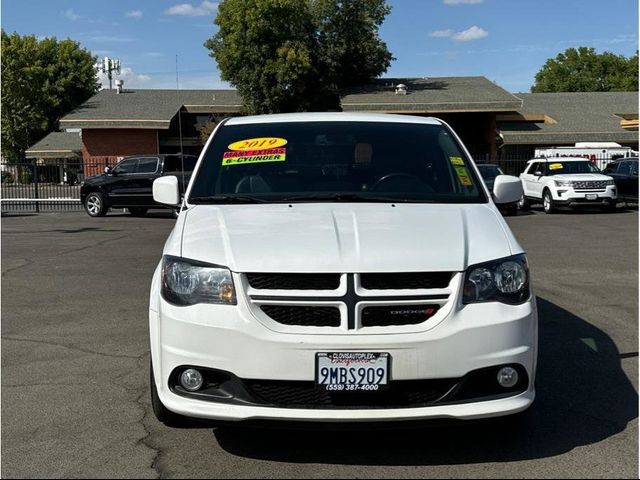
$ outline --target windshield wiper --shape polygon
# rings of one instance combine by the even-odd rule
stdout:
[[[429,200],[415,199],[416,200],[372,195],[365,195],[353,193],[330,193],[328,194],[320,194],[302,195],[287,197],[281,200],[283,202],[303,202],[326,201],[350,203],[433,203]]]
[[[215,195],[211,196],[190,197],[189,202],[195,204],[245,204],[268,203],[268,201],[254,197],[239,195]]]

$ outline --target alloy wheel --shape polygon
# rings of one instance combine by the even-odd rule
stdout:
[[[98,215],[100,212],[102,207],[101,200],[97,195],[91,195],[87,200],[86,205],[88,212],[92,215]]]

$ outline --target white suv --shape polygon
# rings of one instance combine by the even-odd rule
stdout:
[[[611,211],[615,209],[617,200],[617,191],[613,178],[605,175],[591,162],[584,158],[560,157],[562,158],[537,158],[529,161],[525,170],[520,176],[524,193],[518,205],[520,209],[527,209],[532,203],[543,203],[545,213],[554,213],[559,206],[575,207],[589,205],[599,205],[606,211]]]
[[[517,177],[497,176],[492,193],[487,189],[471,157],[454,132],[439,119],[406,116],[330,113],[233,118],[219,124],[205,147],[194,172],[178,219],[153,277],[149,306],[152,404],[156,416],[167,425],[178,425],[188,416],[220,422],[263,420],[351,422],[447,418],[472,419],[512,414],[525,410],[533,403],[537,352],[537,312],[525,255],[495,204],[517,202],[523,191]],[[154,199],[168,205],[177,205],[180,197],[176,177],[163,177],[154,182]]]

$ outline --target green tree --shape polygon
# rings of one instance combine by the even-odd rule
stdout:
[[[319,46],[320,64],[332,88],[336,89],[363,84],[387,71],[393,58],[386,45],[378,35],[378,30],[391,10],[384,0],[314,0],[312,6]]]
[[[59,118],[84,102],[98,90],[99,86],[94,66],[95,58],[86,50],[82,49],[78,43],[69,39],[59,41],[53,37],[38,41],[34,35],[22,36],[16,33],[7,34],[3,30],[1,34],[2,54],[2,67],[1,89],[2,111],[1,115],[2,125],[1,137],[3,158],[12,162],[18,161],[24,158],[24,151],[48,132],[57,129]]]
[[[638,91],[638,52],[631,58],[609,52],[605,52],[601,54],[596,53],[594,48],[584,47],[570,48],[553,59],[549,59],[536,75],[534,84],[531,89],[532,92],[559,92]]]
[[[220,30],[205,43],[221,72],[221,77],[235,86],[243,99],[246,113],[271,113],[297,111],[313,111],[339,108],[338,92],[340,88],[367,81],[385,72],[393,58],[378,36],[378,29],[390,11],[384,0],[223,0],[220,4],[215,22]]]

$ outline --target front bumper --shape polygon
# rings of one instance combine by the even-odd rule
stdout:
[[[614,186],[609,186],[600,190],[576,190],[570,187],[558,187],[553,193],[554,202],[559,205],[568,206],[593,205],[609,205],[617,202],[617,188]]]
[[[429,419],[476,419],[517,413],[529,407],[535,398],[534,386],[537,352],[537,311],[534,297],[522,305],[513,306],[496,303],[454,306],[446,319],[430,330],[418,333],[353,335],[289,334],[274,331],[257,321],[240,294],[237,306],[196,305],[191,307],[174,307],[160,297],[156,274],[151,296],[150,321],[151,350],[157,390],[161,401],[169,410],[185,416],[217,421],[272,420],[333,422],[395,421]],[[521,365],[525,370],[529,381],[523,390],[512,396],[408,408],[396,405],[392,408],[283,408],[239,402],[221,402],[191,398],[177,393],[171,388],[171,375],[179,367],[192,366],[229,372],[239,379],[291,382],[314,382],[315,353],[335,351],[386,352],[391,356],[391,389],[394,382],[461,378],[475,370],[507,364]]]

